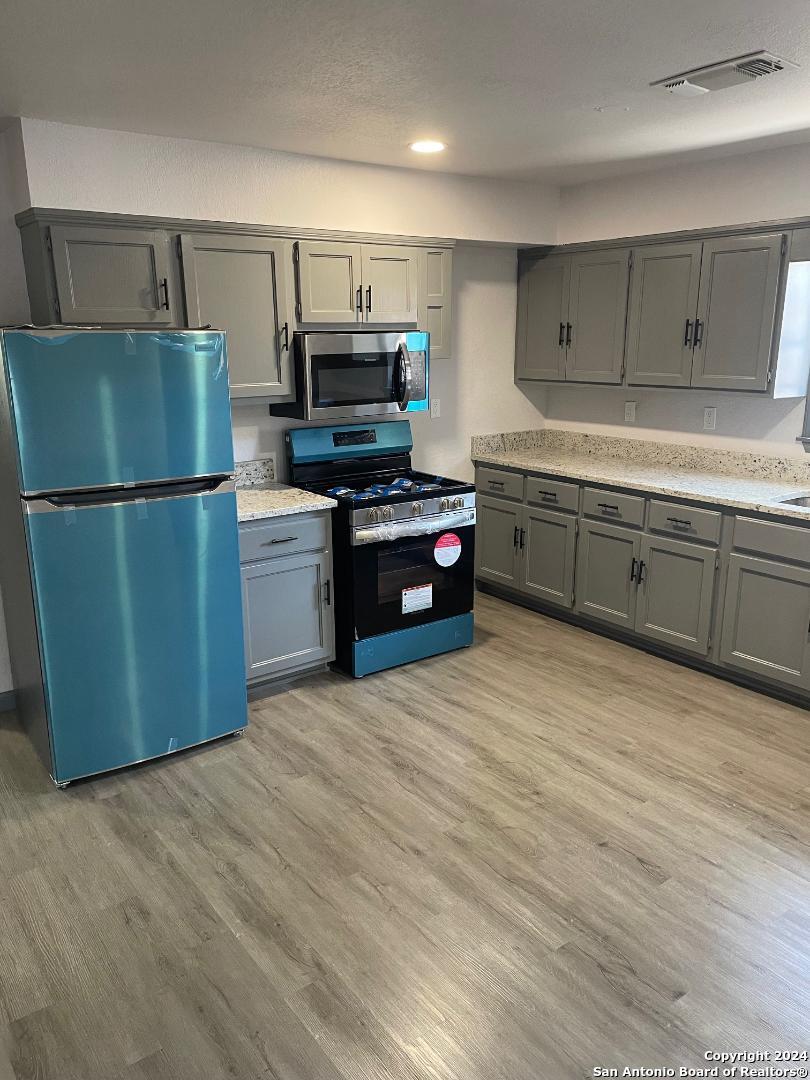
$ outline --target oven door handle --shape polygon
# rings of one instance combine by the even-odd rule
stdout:
[[[358,546],[396,540],[403,538],[423,536],[441,532],[451,529],[474,525],[476,520],[476,512],[474,507],[420,518],[358,526],[352,529],[351,538],[351,546]]]
[[[398,346],[397,354],[398,360],[395,377],[395,394],[400,411],[406,411],[411,398],[413,379],[412,364],[407,344],[403,341]]]

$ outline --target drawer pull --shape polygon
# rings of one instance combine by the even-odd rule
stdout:
[[[538,489],[538,494],[542,496],[545,500],[546,499],[557,501],[558,495],[556,492]]]
[[[619,506],[615,504],[609,504],[601,502],[597,504],[599,509],[606,513],[619,513]]]
[[[504,481],[489,480],[488,482],[490,487],[503,489],[505,485]]]
[[[269,546],[278,544],[282,544],[298,540],[299,538],[296,536],[289,536],[287,537],[275,538],[263,543],[262,546]]]
[[[691,528],[692,526],[691,520],[674,517],[667,517],[667,521],[671,523],[676,528]]]

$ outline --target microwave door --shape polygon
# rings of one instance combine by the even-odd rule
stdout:
[[[395,383],[397,378],[398,358],[397,344],[380,335],[369,336],[368,340],[357,340],[358,335],[325,335],[308,352],[305,365],[307,377],[307,410],[311,419],[345,418],[397,413],[400,409]]]

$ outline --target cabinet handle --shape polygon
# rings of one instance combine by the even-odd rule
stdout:
[[[281,346],[281,351],[289,351],[289,329],[288,322],[285,322],[279,333],[281,336],[282,332],[284,336],[284,342]]]
[[[366,308],[367,314],[371,314],[372,310],[372,288],[369,284],[366,291]]]
[[[520,527],[520,537],[519,546],[522,551],[525,544],[525,529]]]
[[[631,570],[629,580],[632,584],[635,580],[636,570],[638,564],[638,560],[633,556],[631,566]]]
[[[519,526],[515,525],[514,529],[513,546],[517,548],[519,540],[520,530]]]
[[[619,506],[614,504],[609,504],[600,502],[596,505],[605,513],[619,513]]]
[[[702,320],[696,319],[695,322],[695,328],[694,347],[699,349],[702,345],[703,335],[705,324]]]
[[[168,280],[164,277],[160,283],[160,289],[163,293],[163,301],[161,307],[168,311],[170,308],[168,286]]]
[[[362,314],[362,290],[359,286],[356,290],[356,311],[358,314]]]
[[[545,499],[548,499],[553,501],[557,501],[558,495],[556,492],[539,489],[537,493]]]
[[[686,348],[690,345],[691,339],[692,325],[692,320],[687,318],[686,321],[684,339],[683,344]]]
[[[682,519],[674,517],[667,517],[667,521],[671,523],[676,528],[691,528],[692,524],[690,519]]]
[[[278,544],[282,544],[298,540],[298,536],[290,536],[286,537],[280,538],[275,538],[263,543],[262,546],[269,546]]]
[[[324,601],[327,606],[331,606],[331,580],[328,578],[324,584]]]
[[[565,337],[566,325],[562,322],[558,325],[560,326],[559,337],[558,343],[559,347],[563,347],[565,344]]]
[[[566,346],[570,348],[572,341],[572,325],[570,322],[566,324]]]
[[[647,568],[645,563],[642,559],[638,565],[637,585],[641,585],[646,580],[646,576],[645,572]]]

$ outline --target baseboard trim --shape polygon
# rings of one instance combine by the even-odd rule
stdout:
[[[10,691],[0,692],[0,712],[14,711],[16,704],[15,691],[11,690]]]

